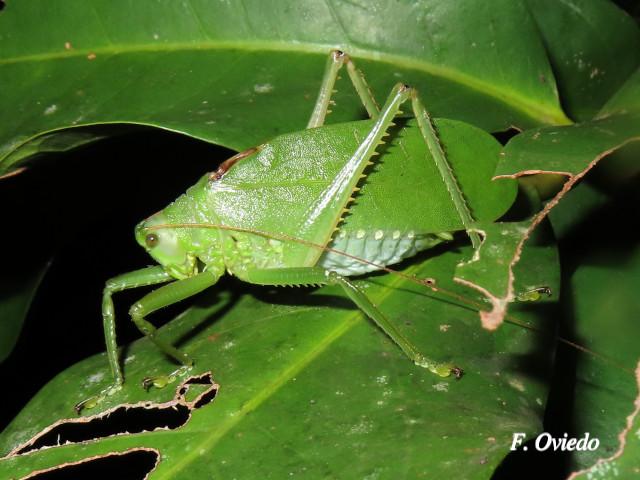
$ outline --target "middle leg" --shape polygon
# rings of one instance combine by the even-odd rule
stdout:
[[[439,376],[446,377],[453,375],[458,379],[462,376],[463,370],[448,362],[438,362],[422,354],[385,316],[357,285],[337,273],[318,267],[302,267],[298,268],[266,269],[256,269],[243,272],[241,279],[251,283],[263,285],[295,286],[308,285],[339,285],[350,299],[402,350],[409,359],[419,366],[425,368]]]
[[[327,114],[330,113],[329,107],[332,103],[331,98],[334,92],[335,81],[337,80],[339,71],[345,64],[351,81],[358,95],[368,114],[372,118],[376,118],[380,110],[372,93],[362,73],[357,69],[347,54],[339,50],[335,50],[331,52],[328,60],[320,89],[313,112],[308,123],[307,128],[314,128],[323,125]]]

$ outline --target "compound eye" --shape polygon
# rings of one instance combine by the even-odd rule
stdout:
[[[152,248],[156,246],[159,242],[159,238],[157,234],[151,233],[150,233],[146,235],[145,239],[145,243],[148,248]]]

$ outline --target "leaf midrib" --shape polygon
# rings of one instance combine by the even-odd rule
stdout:
[[[271,397],[291,379],[297,375],[316,358],[320,355],[335,341],[344,335],[365,316],[362,312],[356,310],[346,315],[339,325],[318,341],[312,349],[308,351],[294,363],[284,370],[270,383],[264,388],[258,392],[249,400],[231,417],[226,417],[226,422],[220,424],[201,442],[170,467],[156,474],[159,479],[161,474],[166,478],[176,478],[175,475],[193,461],[201,457],[200,452],[204,450],[211,450],[227,433],[233,429],[246,418],[247,414],[256,409]],[[379,306],[399,287],[406,282],[403,277],[395,277],[385,288],[384,292],[375,298],[375,304]],[[404,272],[410,275],[418,268],[414,266]]]
[[[535,120],[547,124],[563,125],[572,123],[561,110],[553,106],[542,104],[537,100],[523,97],[506,85],[495,85],[447,67],[423,61],[417,61],[412,57],[388,53],[383,53],[355,47],[345,48],[354,58],[385,63],[396,66],[420,71],[449,80],[496,99]],[[324,54],[340,46],[324,44],[261,41],[251,42],[215,41],[199,41],[197,42],[177,42],[122,45],[110,44],[95,48],[65,50],[4,58],[0,58],[0,66],[13,64],[64,59],[78,57],[85,57],[92,54],[99,58],[102,55],[114,55],[131,53],[218,50],[226,49],[233,50],[310,53]]]

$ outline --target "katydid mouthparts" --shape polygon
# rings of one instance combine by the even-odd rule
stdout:
[[[113,375],[113,384],[98,394],[77,404],[76,411],[92,408],[122,387],[124,378],[118,355],[112,295],[116,292],[142,286],[165,284],[137,301],[130,309],[131,318],[140,331],[163,352],[183,366],[169,376],[145,378],[144,387],[162,387],[194,363],[190,356],[156,335],[156,328],[145,318],[152,312],[192,296],[212,286],[227,272],[251,284],[285,286],[338,284],[349,299],[377,325],[404,353],[411,361],[441,377],[462,377],[463,370],[452,363],[433,360],[419,351],[349,278],[386,267],[453,238],[450,230],[466,230],[475,249],[480,245],[480,237],[470,227],[475,222],[443,148],[434,124],[414,89],[399,83],[391,91],[384,105],[379,108],[362,74],[345,52],[335,51],[330,54],[317,100],[306,130],[280,136],[272,141],[241,153],[224,162],[216,172],[207,174],[170,205],[138,224],[135,231],[136,240],[159,264],[113,277],[105,283],[102,312],[109,365]],[[411,131],[428,153],[407,160],[406,165],[395,165],[385,161],[379,166],[391,177],[402,168],[409,169],[406,176],[422,176],[410,169],[430,168],[446,188],[448,208],[455,218],[454,227],[435,231],[424,218],[429,202],[406,202],[402,192],[394,192],[395,202],[383,199],[379,201],[391,213],[385,214],[367,205],[364,184],[373,164],[385,156],[380,147],[395,125],[394,120],[405,102],[410,102],[414,116]],[[335,125],[324,126],[338,72],[344,66],[371,120],[353,122],[352,135],[337,135]],[[506,210],[507,205],[481,216],[494,220]],[[461,128],[478,129],[459,122]],[[474,161],[483,154],[474,151]],[[492,142],[497,143],[490,135],[482,132]]]

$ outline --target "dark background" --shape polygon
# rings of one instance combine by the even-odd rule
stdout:
[[[4,428],[34,394],[51,378],[79,360],[104,350],[101,316],[102,291],[107,278],[155,263],[134,240],[134,228],[137,223],[172,202],[202,175],[235,152],[182,136],[155,130],[136,129],[132,133],[120,135],[65,154],[51,154],[35,160],[26,171],[16,176],[0,180],[0,204],[4,206],[2,215],[3,233],[0,237],[3,273],[0,282],[14,282],[0,285],[0,296],[19,288],[21,277],[30,276],[50,260],[50,264],[27,317],[18,343],[9,358],[0,365],[0,381],[3,387],[0,429]],[[114,295],[119,344],[129,343],[141,335],[128,319],[128,307],[145,293],[143,288]],[[154,322],[160,323],[182,310],[177,306],[154,314]],[[77,318],[87,319],[78,325]]]

